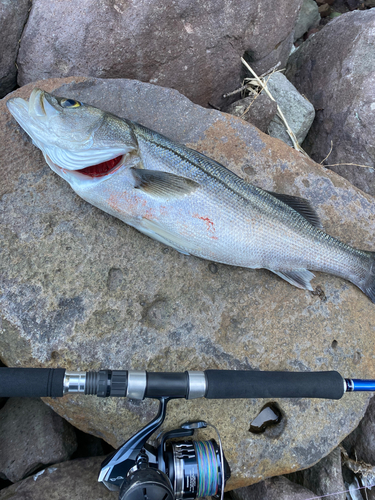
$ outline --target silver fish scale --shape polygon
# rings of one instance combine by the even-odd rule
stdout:
[[[375,302],[375,253],[355,249],[331,237],[315,226],[296,210],[310,218],[310,208],[302,201],[275,196],[247,183],[214,160],[176,143],[138,124],[122,119],[93,107],[74,102],[74,112],[61,105],[62,100],[39,89],[34,89],[28,102],[20,98],[10,99],[7,103],[8,109],[42,151],[50,168],[67,181],[79,196],[101,209],[117,217],[147,235],[182,252],[218,262],[244,267],[269,269],[294,285],[313,290],[310,281],[314,275],[309,270],[324,271],[350,280],[360,288]],[[105,175],[88,173],[85,169],[111,160],[120,157],[120,163]]]
[[[266,192],[246,182],[218,163],[203,155],[173,142],[136,124],[135,131],[144,168],[165,171],[191,179],[202,185],[203,189],[186,197],[176,204],[184,210],[170,220],[168,225],[176,231],[176,226],[190,225],[189,238],[200,243],[202,250],[194,253],[201,257],[229,264],[255,268],[267,268],[271,270],[280,270],[307,269],[332,273],[350,279],[365,274],[363,267],[368,265],[368,254],[343,243],[310,224],[305,218],[287,205]],[[207,230],[202,223],[198,224],[191,219],[192,213],[200,213],[202,218],[209,217],[215,228],[216,240],[207,237]]]

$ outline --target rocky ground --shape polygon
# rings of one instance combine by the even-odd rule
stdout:
[[[374,305],[350,283],[321,273],[315,278],[315,292],[297,290],[264,270],[255,271],[220,265],[185,256],[147,238],[79,199],[45,164],[43,158],[7,112],[5,102],[11,95],[27,98],[34,86],[87,102],[150,127],[223,163],[248,181],[269,190],[307,197],[316,208],[327,232],[357,247],[374,250],[375,195],[373,134],[375,110],[375,12],[373,0],[313,0],[234,2],[206,0],[193,8],[183,2],[102,2],[93,9],[91,0],[78,3],[40,0],[0,1],[0,43],[0,164],[3,172],[0,193],[1,236],[4,244],[0,265],[2,276],[0,358],[7,366],[62,366],[76,370],[128,368],[162,370],[222,368],[276,370],[337,370],[345,376],[375,378]],[[182,419],[206,419],[219,427],[233,476],[228,486],[235,500],[375,499],[375,481],[374,400],[365,395],[348,395],[338,402],[311,400],[275,400],[282,412],[282,422],[255,436],[248,427],[266,401],[210,402],[205,401],[173,402],[164,430],[178,426]],[[117,498],[95,481],[104,456],[153,417],[156,402],[110,401],[76,397],[44,401],[12,398],[0,402],[0,499],[79,498]],[[263,80],[271,96],[258,85],[240,61],[241,55]],[[299,143],[311,158],[294,149]],[[293,133],[287,133],[280,111]]]

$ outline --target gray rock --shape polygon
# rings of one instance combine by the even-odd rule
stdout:
[[[242,118],[256,127],[263,132],[266,132],[271,121],[275,115],[277,110],[276,102],[272,100],[265,94],[260,93],[257,97],[251,96],[241,99],[228,106],[224,111],[238,117]]]
[[[206,0],[199,2],[152,0],[135,2],[104,0],[92,8],[92,0],[81,0],[79,4],[57,0],[34,0],[29,20],[22,38],[18,60],[20,85],[41,79],[74,75],[93,76],[103,78],[131,78],[177,89],[194,102],[206,106],[209,101],[218,106],[222,103],[222,95],[238,87],[241,67],[240,57],[247,49],[266,71],[280,60],[285,64],[290,51],[290,41],[296,17],[302,0],[265,0],[229,2],[225,0]]]
[[[0,465],[0,476],[13,482],[17,482],[42,466],[68,460],[77,447],[75,432],[72,426],[39,399],[25,398],[10,398],[0,412],[0,440],[1,444]]]
[[[258,75],[265,73],[270,69],[277,66],[280,69],[285,68],[288,59],[293,47],[294,33],[294,29],[287,34],[287,36],[276,45],[273,50],[263,57],[259,57],[259,49],[262,49],[262,44],[257,51],[249,49],[245,51],[244,58],[249,62],[251,66]],[[268,34],[264,32],[263,36],[258,37],[262,43],[268,38]],[[271,30],[275,30],[274,24],[271,24],[266,27]],[[242,68],[243,73],[245,76],[249,76],[249,74]]]
[[[0,357],[8,366],[65,366],[72,370],[123,369],[144,369],[158,371],[221,369],[304,370],[337,370],[345,376],[375,378],[374,305],[362,292],[345,280],[319,273],[313,282],[315,293],[298,289],[264,270],[252,270],[217,264],[177,253],[81,200],[64,181],[50,170],[39,153],[8,112],[4,98],[0,103],[0,163],[2,167],[0,227],[2,241],[0,310],[1,314]],[[74,78],[41,82],[17,90],[13,95],[27,98],[35,85],[103,108],[148,126],[217,160],[247,180],[268,190],[307,197],[318,211],[327,232],[360,248],[374,249],[375,201],[343,179],[237,117],[196,106],[176,91],[134,81]],[[311,466],[337,446],[364,416],[368,395],[356,394],[354,405],[350,394],[337,401],[302,400],[276,400],[283,414],[282,422],[261,435],[249,434],[249,425],[267,400],[214,400],[170,401],[167,421],[160,430],[176,428],[183,420],[207,419],[218,427],[232,472],[230,488],[248,485],[268,477]],[[157,402],[67,395],[60,399],[49,400],[49,404],[61,415],[83,431],[93,433],[117,447],[156,414]]]
[[[232,500],[303,500],[317,498],[312,491],[291,481],[285,477],[281,476],[277,477],[266,479],[266,480],[248,487],[236,489],[231,492]]]
[[[319,496],[330,495],[330,500],[346,500],[346,494],[344,493],[333,494],[333,492],[343,492],[345,487],[342,475],[341,458],[341,452],[339,447],[338,447],[320,461],[313,467],[303,471],[304,479],[303,485],[313,491]]]
[[[319,25],[320,20],[320,16],[317,4],[315,0],[304,0],[301,6],[301,8],[296,21],[294,33],[294,41],[300,38],[310,29],[315,27]]]
[[[341,493],[333,494],[337,492],[342,492],[346,489],[342,475],[341,456],[340,448],[338,447],[312,467],[296,473],[288,475],[288,478],[298,483],[312,491],[321,498],[326,496],[331,500],[346,500],[346,493]]]
[[[306,96],[316,109],[316,118],[303,146],[315,161],[320,162],[330,153],[332,141],[332,151],[325,165],[344,164],[331,168],[365,192],[375,195],[375,150],[373,138],[373,131],[375,127],[375,52],[373,48],[373,35],[375,27],[375,10],[355,11],[340,16],[332,21],[322,30],[311,37],[290,57],[286,75],[302,94]],[[366,168],[345,164],[350,163],[372,167]]]
[[[302,144],[313,122],[315,114],[314,108],[311,103],[304,98],[282,73],[276,72],[270,76],[267,82],[267,87],[279,106],[285,117],[285,118],[296,137],[299,144]],[[281,119],[275,115],[268,128],[268,132],[270,136],[283,140],[286,144],[293,145],[291,140]]]
[[[84,499],[103,500],[114,500],[118,499],[118,492],[110,492],[102,484],[97,481],[101,464],[105,457],[98,457],[83,459],[79,459],[53,465],[34,475],[0,491],[0,500],[80,500]]]
[[[359,425],[343,442],[344,446],[347,450],[350,457],[359,461],[363,461],[371,465],[375,465],[375,396],[370,401],[365,414]]]
[[[4,97],[16,87],[17,79],[17,75],[16,60],[18,52],[20,38],[28,16],[29,9],[31,6],[31,0],[0,0],[0,24],[1,28],[0,33],[0,98]]]

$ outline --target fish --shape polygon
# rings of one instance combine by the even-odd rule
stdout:
[[[220,163],[135,122],[117,116],[71,98],[58,97],[39,89],[34,89],[28,101],[17,97],[6,101],[9,111],[43,154],[46,162],[54,172],[64,179],[81,198],[135,228],[142,233],[186,255],[192,255],[215,262],[254,269],[267,269],[296,287],[313,291],[311,281],[315,276],[312,271],[328,273],[349,281],[362,290],[375,304],[375,253],[354,248],[327,234],[310,202],[300,197],[266,191],[245,181]]]

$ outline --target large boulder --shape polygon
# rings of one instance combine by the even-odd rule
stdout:
[[[74,428],[39,399],[35,398],[10,398],[0,412],[0,440],[1,444],[0,465],[0,477],[5,478],[13,482],[19,481],[44,465],[67,461],[77,448],[77,441]]]
[[[301,371],[336,369],[345,376],[375,378],[374,344],[375,305],[349,281],[319,273],[313,282],[314,293],[295,288],[269,272],[222,265],[177,253],[83,201],[46,165],[41,154],[9,114],[4,99],[0,103],[0,162],[2,173],[0,213],[2,246],[0,311],[1,315],[0,358],[9,366],[61,366],[70,370],[125,369],[147,369],[153,371],[205,370],[209,368]],[[87,102],[139,122],[216,159],[247,180],[266,189],[306,197],[314,204],[328,233],[358,247],[374,249],[375,201],[341,178],[279,141],[266,135],[239,118],[195,105],[176,91],[130,80],[69,79],[42,81],[19,89],[11,95],[27,98],[34,86]],[[242,487],[269,477],[310,466],[332,450],[356,426],[366,410],[368,395],[355,393],[337,401],[303,400],[276,400],[283,415],[281,423],[257,435],[249,433],[249,425],[266,402],[262,400],[172,400],[163,430],[178,427],[183,420],[206,419],[221,430],[224,449],[233,472],[229,488]],[[68,395],[48,402],[54,409],[77,427],[119,445],[154,416],[158,402]]]
[[[312,491],[321,498],[326,496],[332,500],[346,500],[345,487],[342,471],[341,452],[340,446],[338,447],[311,468],[288,475],[288,478],[295,482]]]
[[[332,151],[325,163],[329,165],[344,164],[330,168],[345,177],[358,187],[368,193],[375,195],[375,150],[373,136],[375,125],[375,52],[373,48],[375,24],[375,9],[365,11],[355,11],[342,15],[331,22],[318,33],[307,39],[289,59],[286,75],[296,87],[315,107],[316,117],[303,146],[315,161],[320,162]],[[366,165],[371,169],[349,164]]]
[[[133,78],[176,89],[196,103],[207,106],[208,102],[221,106],[223,94],[233,90],[240,85],[241,56],[248,50],[255,67],[262,73],[279,62],[284,66],[288,58],[293,38],[294,25],[302,0],[284,0],[277,2],[266,0],[228,2],[224,0],[206,0],[202,2],[151,0],[134,1],[120,0],[65,2],[58,0],[34,0],[27,25],[23,33],[18,60],[20,85],[44,78],[80,75],[104,78]]]
[[[302,486],[291,481],[284,476],[280,476],[267,479],[266,480],[250,486],[231,491],[231,496],[233,500],[306,500],[306,499],[310,500],[320,497],[315,496],[313,492]]]
[[[0,33],[0,99],[8,93],[12,91],[16,86],[17,82],[17,72],[16,61],[19,48],[19,43],[22,32],[28,16],[29,10],[31,6],[31,0],[0,0],[0,24],[1,28]]]
[[[344,440],[344,445],[351,457],[359,461],[362,461],[375,466],[375,396],[370,401],[365,415],[358,427]]]
[[[118,493],[109,491],[101,484],[97,480],[102,461],[107,457],[102,456],[83,459],[79,459],[53,465],[22,481],[1,490],[0,495],[0,500],[80,500],[84,499],[103,500],[118,500]]]

